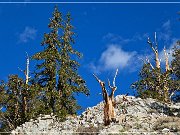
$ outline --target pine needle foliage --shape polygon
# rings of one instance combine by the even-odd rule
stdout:
[[[171,62],[173,74],[173,81],[172,86],[177,93],[180,93],[180,41],[177,41],[177,44],[174,46],[173,51],[173,55],[172,53],[173,58],[172,62]],[[173,98],[176,102],[180,102],[180,94],[175,94],[177,95],[173,96]]]
[[[178,40],[177,45],[174,46],[173,51],[173,55],[172,55],[174,59],[173,59],[171,64],[172,64],[173,71],[178,80],[180,79],[180,40],[179,42]]]
[[[36,94],[34,90],[34,86],[32,84],[31,86],[26,84],[24,80],[17,75],[11,75],[8,77],[8,81],[6,83],[2,81],[0,85],[0,102],[1,110],[2,110],[3,107],[5,111],[0,111],[1,131],[3,131],[7,132],[16,128],[16,127],[33,118],[34,110],[36,110],[36,109],[31,107],[34,106],[33,96],[34,98]]]
[[[80,65],[76,59],[81,57],[81,53],[73,49],[72,45],[75,43],[74,38],[75,33],[72,31],[73,27],[71,24],[71,17],[70,13],[63,17],[61,13],[56,6],[49,24],[48,26],[51,32],[44,34],[44,38],[42,42],[42,46],[44,47],[44,50],[35,54],[33,57],[33,59],[37,60],[39,64],[38,63],[36,67],[37,69],[35,73],[35,81],[40,87],[40,91],[43,95],[39,98],[43,101],[44,105],[42,109],[44,114],[48,114],[52,113],[59,116],[60,118],[64,118],[67,114],[76,114],[76,112],[79,107],[74,96],[75,93],[84,93],[87,95],[90,93],[86,86],[85,82],[82,78],[78,73],[78,68]]]
[[[137,91],[137,95],[142,98],[152,98],[156,99],[160,101],[166,102],[170,102],[172,93],[174,93],[174,91],[179,90],[179,84],[177,79],[174,79],[173,74],[179,75],[178,74],[179,71],[177,71],[179,67],[178,59],[175,58],[172,63],[173,63],[171,66],[172,68],[169,67],[169,65],[166,65],[164,70],[160,65],[158,68],[157,63],[155,67],[151,64],[149,60],[145,60],[148,62],[144,62],[143,66],[139,74],[139,79],[131,85],[131,88],[135,89]],[[166,64],[168,64],[168,60],[166,58],[169,57],[166,54],[165,58],[167,61],[166,60]],[[176,50],[174,54],[174,55],[178,55],[177,50]],[[156,52],[158,53],[157,47],[156,45]],[[156,58],[155,61],[156,63],[157,59],[159,58]],[[149,41],[148,39],[148,43],[152,43]],[[173,66],[175,70],[172,70]],[[164,53],[167,54],[166,52]],[[177,57],[179,56],[175,56]],[[152,48],[152,45],[151,46]]]

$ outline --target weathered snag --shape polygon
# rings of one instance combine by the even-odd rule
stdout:
[[[105,87],[105,83],[102,81],[94,74],[93,75],[99,83],[102,89],[104,104],[104,122],[105,126],[109,125],[111,122],[116,120],[116,114],[114,109],[115,107],[114,92],[116,91],[117,87],[115,85],[115,80],[118,72],[118,68],[116,71],[115,77],[114,75],[113,86],[110,85],[110,81],[108,79],[108,83],[111,90],[111,94],[109,96]]]

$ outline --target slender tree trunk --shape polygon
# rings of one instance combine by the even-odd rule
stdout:
[[[165,102],[169,102],[169,93],[168,80],[167,81],[168,77],[167,73],[165,73],[164,86],[163,85],[164,93],[164,100]]]
[[[155,55],[156,68],[159,69],[160,69],[160,64],[159,57],[157,49]]]
[[[27,101],[27,93],[28,89],[29,77],[29,57],[27,53],[26,69],[24,73],[25,75],[25,80],[26,78],[25,82],[25,86],[26,85],[24,90],[23,93],[23,105],[22,103],[23,108],[23,112],[25,120],[26,120],[28,108]]]
[[[169,75],[170,67],[169,66],[169,62],[168,53],[166,52],[166,48],[164,48],[165,63],[165,71],[166,69],[165,73],[164,86],[164,90],[165,102],[168,102],[169,100],[169,92],[168,81],[169,77],[168,79]]]

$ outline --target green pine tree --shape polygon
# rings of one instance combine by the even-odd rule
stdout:
[[[79,63],[75,60],[77,56],[80,56],[80,53],[76,51],[72,48],[72,43],[74,43],[73,37],[74,33],[71,31],[73,27],[70,23],[71,17],[70,19],[70,14],[67,14],[66,18],[64,21],[61,13],[59,12],[56,6],[52,17],[48,26],[50,28],[50,32],[44,35],[44,39],[42,43],[45,49],[41,52],[39,52],[33,56],[33,59],[37,60],[41,63],[37,65],[37,70],[35,74],[35,82],[40,86],[42,95],[40,98],[44,103],[43,109],[45,114],[53,113],[57,115],[63,119],[67,114],[74,114],[78,110],[76,100],[73,95],[80,92],[88,94],[88,90],[83,79],[78,75],[78,69]]]
[[[177,82],[173,79],[173,75],[172,70],[169,66],[168,52],[167,54],[165,47],[164,49],[165,67],[165,69],[162,68],[160,64],[160,61],[158,57],[158,48],[156,38],[156,34],[155,37],[155,48],[149,38],[148,39],[148,43],[152,49],[155,54],[155,67],[153,67],[153,66],[148,59],[144,63],[142,70],[140,72],[139,77],[140,77],[138,81],[137,81],[131,85],[132,88],[137,90],[138,97],[139,96],[143,98],[149,98],[149,97],[160,100],[160,101],[169,102],[170,100],[171,95],[174,91],[178,89]]]
[[[173,55],[172,53],[173,58],[172,62],[171,62],[173,74],[173,80],[171,84],[171,86],[173,89],[173,91],[179,91],[180,93],[180,41],[177,41],[177,43],[174,47],[173,50]],[[180,101],[180,98],[179,93],[178,95],[174,97],[175,102],[176,101]]]
[[[51,29],[50,33],[46,34],[44,34],[44,38],[42,44],[43,47],[44,45],[44,50],[41,52],[36,53],[33,57],[33,59],[40,61],[41,63],[37,65],[37,71],[35,75],[35,79],[42,89],[41,92],[42,94],[40,98],[44,101],[44,113],[51,113],[51,112],[55,113],[55,100],[57,103],[60,99],[58,95],[58,93],[56,89],[57,85],[56,78],[58,69],[60,65],[59,66],[60,57],[61,57],[59,52],[60,46],[60,38],[58,34],[60,28],[61,30],[62,28],[62,16],[61,14],[56,7],[54,13],[53,11],[53,16],[49,25],[47,26]]]
[[[2,106],[6,108],[6,110],[5,112],[1,112],[1,118],[3,122],[2,125],[6,125],[6,129],[5,127],[4,129],[9,131],[16,128],[19,125],[25,122],[25,118],[26,117],[22,116],[23,112],[22,105],[23,104],[22,102],[23,88],[24,90],[23,80],[16,75],[10,75],[8,78],[8,82],[6,83],[1,84],[2,91],[1,91],[3,95],[0,95],[5,97],[5,98],[3,102],[1,101]]]
[[[179,42],[178,40],[177,45],[174,46],[173,53],[173,59],[171,64],[172,64],[173,71],[177,78],[178,79],[180,79],[180,40]]]
[[[73,40],[74,32],[72,31],[73,27],[71,24],[71,17],[69,12],[66,16],[66,19],[64,23],[65,25],[63,29],[63,35],[61,38],[61,52],[60,50],[61,57],[61,61],[60,59],[61,66],[59,71],[58,72],[59,77],[58,82],[58,90],[60,93],[62,101],[62,106],[61,108],[69,114],[75,114],[77,109],[79,109],[79,107],[76,102],[76,100],[74,97],[74,93],[85,93],[87,96],[88,94],[88,90],[85,84],[85,82],[80,75],[78,75],[77,69],[78,71],[79,64],[75,59],[76,57],[74,56],[81,57],[81,54],[77,51],[76,51],[72,48],[72,44],[74,44],[74,38]]]
[[[4,111],[0,111],[1,133],[2,132],[8,132],[14,129],[18,126],[31,119],[37,117],[38,113],[39,115],[41,113],[37,111],[39,111],[41,106],[37,103],[39,103],[38,95],[38,91],[36,91],[37,87],[37,86],[32,83],[29,83],[28,78],[29,80],[29,77],[27,71],[29,65],[27,63],[27,68],[24,72],[26,76],[26,80],[21,78],[17,75],[10,75],[7,82],[2,81],[0,85],[0,104],[1,110],[3,109],[1,108],[6,108],[5,111]]]
[[[145,63],[142,68],[139,74],[139,80],[132,84],[131,87],[132,88],[137,90],[137,92],[138,96],[142,98],[146,98],[148,97],[156,99],[160,97],[159,92],[157,90],[157,86],[158,82],[156,76],[157,68],[156,70],[152,69],[151,68],[150,64],[149,63]]]

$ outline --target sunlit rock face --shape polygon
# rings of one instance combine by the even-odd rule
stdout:
[[[158,102],[155,100],[150,98],[146,99],[136,98],[132,96],[127,96],[127,101],[123,101],[123,95],[119,95],[115,97],[116,105],[115,112],[116,110],[116,121],[112,122],[109,126],[104,126],[103,118],[104,114],[103,110],[104,106],[103,102],[101,102],[95,106],[87,108],[81,115],[77,116],[68,116],[64,122],[59,122],[56,116],[50,115],[41,115],[36,119],[31,119],[30,121],[23,124],[11,132],[11,134],[16,135],[20,134],[23,135],[28,135],[51,134],[56,135],[63,134],[75,134],[73,133],[80,134],[103,134],[101,135],[113,133],[121,134],[119,133],[134,134],[145,134],[149,135],[154,134],[160,134],[158,135],[169,133],[167,134],[177,135],[180,130],[180,125],[179,127],[180,119],[180,103],[172,104],[165,104]]]

